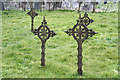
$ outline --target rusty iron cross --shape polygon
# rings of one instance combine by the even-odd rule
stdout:
[[[50,31],[49,26],[48,28],[47,23],[45,19],[45,17],[44,15],[43,21],[40,27],[37,28],[39,29],[33,29],[33,25],[34,17],[38,15],[34,10],[34,8],[32,7],[30,12],[28,12],[28,15],[30,15],[32,20],[31,23],[31,30],[36,36],[37,34],[40,39],[42,43],[41,49],[42,47],[41,58],[41,66],[45,66],[45,44],[47,40],[51,37],[55,36],[57,34],[53,31]]]
[[[71,36],[71,34],[76,41],[77,41],[78,45],[78,50],[77,48],[78,52],[78,56],[76,57],[78,57],[78,61],[77,66],[78,64],[78,70],[77,70],[79,75],[82,75],[83,70],[82,72],[82,64],[83,66],[82,61],[83,55],[82,57],[82,52],[83,48],[82,50],[82,44],[88,37],[88,36],[92,37],[94,35],[98,33],[92,30],[93,29],[88,29],[87,27],[90,23],[95,22],[93,20],[89,18],[87,13],[85,11],[84,17],[81,17],[81,14],[79,14],[79,20],[78,18],[77,23],[73,28],[66,31],[64,32],[70,35],[68,36]]]
[[[33,32],[33,25],[35,16],[37,16],[39,15],[35,12],[33,7],[31,5],[31,8],[30,12],[29,12],[26,14],[30,15],[31,19],[31,32]]]

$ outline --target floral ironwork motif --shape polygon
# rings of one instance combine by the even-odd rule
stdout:
[[[27,14],[30,15],[31,19],[31,32],[33,32],[36,36],[37,34],[40,39],[42,43],[41,49],[42,47],[41,58],[41,66],[45,66],[45,44],[47,40],[51,37],[55,36],[57,34],[53,31],[50,31],[49,26],[48,28],[47,23],[45,19],[45,17],[44,15],[43,21],[40,27],[37,28],[39,29],[33,29],[34,24],[33,26],[34,18],[35,17],[38,15],[34,10],[33,6],[32,6],[31,7],[30,13],[29,11]],[[31,2],[31,6],[32,4]]]
[[[95,22],[93,20],[89,18],[87,13],[85,11],[84,17],[82,17],[83,23],[84,25],[88,26],[89,24]]]
[[[88,29],[87,26],[88,25],[93,22],[93,20],[89,18],[87,13],[85,11],[84,17],[81,17],[81,14],[79,14],[79,20],[78,18],[77,23],[73,28],[66,31],[64,32],[70,35],[68,36],[71,36],[71,34],[76,41],[77,41],[78,45],[78,50],[77,48],[78,52],[78,64],[77,62],[78,68],[78,74],[81,75],[82,75],[83,71],[82,70],[82,64],[83,66],[82,61],[83,55],[82,57],[82,52],[83,48],[82,50],[82,44],[88,37],[88,36],[92,37],[94,35],[98,33],[92,30],[93,29]]]

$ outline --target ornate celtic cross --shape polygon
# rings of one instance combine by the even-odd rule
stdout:
[[[85,11],[84,17],[81,17],[81,14],[79,14],[79,20],[78,18],[77,23],[73,28],[66,31],[64,32],[70,35],[68,36],[72,35],[75,40],[76,40],[78,44],[78,49],[77,47],[78,52],[78,56],[76,57],[78,57],[78,61],[77,66],[78,64],[78,70],[77,70],[79,75],[82,75],[83,70],[82,72],[82,64],[83,66],[82,61],[83,55],[82,57],[82,52],[83,48],[82,50],[82,44],[88,37],[89,35],[91,37],[97,33],[98,32],[93,31],[92,29],[88,29],[87,27],[90,23],[95,22],[93,20],[89,18],[87,13]]]
[[[34,17],[38,15],[34,10],[33,6],[32,8],[31,6],[31,11],[27,13],[29,14],[27,15],[30,15],[32,20],[31,23],[31,32],[33,32],[36,36],[37,34],[40,39],[42,43],[41,49],[42,47],[41,58],[41,66],[45,66],[45,44],[47,40],[51,37],[55,36],[57,34],[53,31],[50,31],[49,26],[48,28],[47,23],[45,19],[45,15],[43,21],[40,27],[37,28],[39,29],[33,29],[33,25]]]

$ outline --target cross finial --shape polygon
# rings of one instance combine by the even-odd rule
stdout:
[[[81,18],[81,14],[79,14],[79,18]]]
[[[46,19],[45,21],[45,17],[44,15],[42,24],[47,24]]]
[[[43,18],[44,23],[46,20],[45,19],[45,15]]]
[[[30,12],[26,13],[29,15],[30,15],[31,18],[33,18],[39,14],[35,12],[33,7],[32,6]]]
[[[79,16],[79,17],[77,21],[77,24],[82,24],[83,22],[81,15],[80,13]]]
[[[83,71],[82,70],[82,64],[83,66],[82,61],[83,55],[82,57],[82,52],[83,48],[82,50],[82,44],[88,37],[88,36],[92,37],[94,35],[98,33],[96,32],[91,29],[89,30],[87,27],[89,24],[93,22],[93,20],[89,18],[87,12],[85,12],[84,17],[81,17],[81,14],[79,14],[79,20],[78,18],[77,23],[73,28],[66,31],[63,31],[68,34],[70,35],[68,36],[72,35],[75,40],[77,41],[78,45],[78,64],[77,62],[78,66],[78,74],[81,75],[82,75]]]
[[[86,13],[85,11],[84,17],[88,17],[87,11]]]

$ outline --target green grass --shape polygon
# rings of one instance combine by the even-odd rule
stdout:
[[[1,38],[2,34],[1,29],[2,31],[2,15],[1,17],[2,13],[0,10],[0,65],[2,65],[2,58],[1,54],[2,50],[2,39]],[[1,76],[2,74],[2,66],[0,66],[0,79],[3,77]]]
[[[49,39],[46,43],[46,66],[42,67],[40,66],[41,52],[41,42],[39,38],[33,34],[31,33],[30,29],[31,19],[29,15],[27,15],[27,12],[19,11],[3,11],[2,14],[2,77],[5,78],[117,78],[118,76],[118,45],[117,47],[118,39],[118,14],[113,12],[114,13],[88,13],[90,18],[92,18],[95,22],[89,25],[88,28],[100,33],[92,37],[89,37],[83,44],[83,76],[79,76],[77,73],[77,53],[78,55],[77,48],[77,43],[73,38],[71,35],[70,37],[63,31],[67,30],[75,25],[78,18],[78,13],[77,13],[73,11],[61,11],[57,10],[59,11],[53,11],[49,12],[47,11],[41,12],[41,13],[37,11],[39,15],[35,19],[34,28],[38,28],[40,26],[43,19],[43,16],[46,16],[46,19],[48,23],[50,30],[53,30],[58,34],[54,37]],[[82,17],[83,15],[85,13],[82,13]]]

